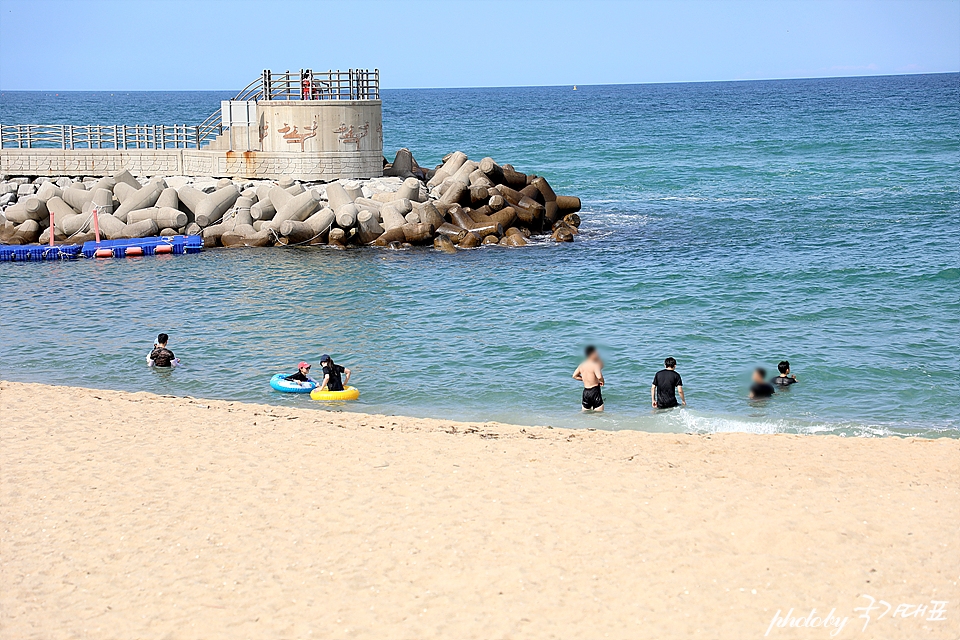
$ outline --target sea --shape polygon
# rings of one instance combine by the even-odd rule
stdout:
[[[422,166],[433,166],[454,149],[478,160],[486,155],[547,178],[557,192],[582,198],[582,232],[573,244],[536,243],[524,249],[489,247],[447,255],[424,249],[405,251],[324,248],[211,250],[198,255],[116,260],[0,264],[0,379],[350,411],[562,427],[699,433],[735,432],[960,438],[960,73],[931,75],[671,84],[398,90],[382,91],[385,154],[407,146]],[[211,114],[235,92],[2,92],[0,123],[194,124]],[[352,404],[326,405],[270,390],[268,379],[306,359],[315,366],[324,352],[351,369],[362,397]],[[582,414],[579,383],[571,378],[586,345],[597,345],[606,364],[605,413]],[[666,357],[676,358],[688,401],[687,407],[657,412],[650,405],[650,383]],[[749,376],[756,366],[772,372],[785,359],[800,382],[763,401],[748,400]],[[182,366],[172,371],[150,370],[144,360],[158,332],[167,332]],[[37,403],[55,403],[66,390],[37,395]]]

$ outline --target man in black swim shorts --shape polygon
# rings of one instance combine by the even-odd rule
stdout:
[[[604,381],[602,373],[603,363],[596,348],[588,345],[585,350],[585,361],[574,371],[573,378],[583,382],[584,388],[582,394],[582,410],[587,411],[597,411],[602,412],[604,408],[604,402],[601,391]]]

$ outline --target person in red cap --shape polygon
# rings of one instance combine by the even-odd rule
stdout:
[[[311,382],[315,383],[315,381],[308,375],[311,368],[310,364],[302,360],[298,365],[298,372],[287,377],[284,379],[291,381],[295,381],[307,383]]]

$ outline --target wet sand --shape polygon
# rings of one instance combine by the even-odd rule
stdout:
[[[116,638],[731,638],[852,638],[958,638],[960,632],[960,441],[731,434],[706,436],[570,430],[393,417],[0,382],[0,637],[5,639]],[[849,617],[843,628],[769,628],[777,610],[805,616],[815,607],[815,616]],[[883,618],[877,609],[866,627],[854,608],[869,604],[866,594],[893,607]],[[902,604],[929,606],[923,616],[903,617]],[[944,620],[931,619],[931,601],[947,601]]]

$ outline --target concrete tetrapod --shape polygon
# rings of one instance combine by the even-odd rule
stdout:
[[[152,183],[131,194],[124,200],[114,213],[115,217],[122,222],[127,223],[127,214],[131,211],[153,207],[156,203],[164,188],[158,183]],[[143,237],[141,236],[130,236],[133,237]]]
[[[405,198],[414,201],[420,201],[420,188],[421,184],[419,180],[413,177],[405,179],[400,188],[396,193],[396,198],[399,199]]]
[[[466,154],[457,150],[448,156],[441,167],[436,172],[433,177],[427,183],[427,188],[432,188],[439,185],[447,178],[451,176],[466,162],[468,158]]]
[[[39,223],[35,220],[29,219],[18,225],[15,233],[15,237],[25,244],[33,243],[37,242],[41,231]]]
[[[334,182],[326,185],[326,195],[328,202],[328,206],[335,211],[344,205],[353,203],[353,200],[340,183]]]
[[[363,210],[357,215],[358,231],[358,235],[359,241],[363,244],[369,244],[373,242],[385,232],[378,220],[378,216],[373,212],[368,210]]]
[[[133,211],[128,214],[127,219],[127,223],[139,222],[143,220],[150,219],[154,220],[159,228],[169,228],[178,229],[186,226],[187,222],[187,215],[177,209],[170,207],[153,207],[151,208]]]
[[[36,220],[42,224],[44,219],[50,219],[46,202],[35,196],[27,197],[24,207],[27,217],[31,219]]]
[[[456,253],[457,250],[450,238],[446,235],[438,234],[434,239],[434,248],[439,251],[451,254]]]
[[[156,203],[156,206],[161,208],[168,207],[176,209],[179,208],[180,202],[177,190],[171,187],[165,187],[161,193]]]
[[[109,214],[100,214],[97,218],[101,238],[111,240],[120,238],[124,232],[125,225],[114,216]]]
[[[121,204],[130,196],[139,190],[124,182],[116,184],[113,190],[113,193],[116,198]]]
[[[288,219],[282,222],[279,227],[280,243],[286,245],[303,244],[315,239],[318,235],[309,224],[303,221],[291,220]]]
[[[113,214],[114,206],[113,193],[107,189],[102,187],[94,190],[93,195],[92,202],[97,208],[100,213]]]
[[[234,204],[239,197],[239,191],[236,186],[231,183],[229,185],[219,189],[208,195],[202,200],[195,211],[195,220],[198,225],[202,227],[210,226],[220,220],[223,216]]]
[[[313,229],[315,233],[320,235],[328,233],[335,221],[335,213],[328,207],[324,207],[304,221]]]
[[[181,203],[193,214],[195,220],[195,215],[200,204],[206,198],[206,194],[199,190],[189,185],[184,185],[177,190],[178,197]]]
[[[458,244],[467,234],[469,232],[461,227],[448,223],[444,223],[437,227],[436,230],[437,234],[448,237],[454,244]]]
[[[141,238],[151,236],[155,236],[159,233],[159,228],[154,220],[150,219],[146,219],[139,222],[125,224],[118,238]]]
[[[78,212],[81,211],[85,203],[92,201],[93,197],[93,193],[81,188],[72,188],[63,189],[61,197],[65,202]]]
[[[350,229],[356,226],[359,210],[355,204],[349,203],[350,204],[343,205],[336,210],[336,217],[337,225],[345,230]]]
[[[117,185],[123,183],[131,187],[136,190],[140,189],[141,187],[140,183],[136,180],[128,170],[124,169],[112,175],[113,179]]]
[[[409,200],[404,199],[392,201],[383,205],[380,211],[383,228],[387,231],[401,226],[406,223],[405,215],[412,210],[412,206]]]
[[[401,226],[404,236],[404,240],[409,243],[415,245],[427,244],[431,243],[435,233],[435,229],[432,225],[420,223],[416,224],[407,223]]]
[[[278,208],[273,220],[277,223],[282,223],[289,220],[301,222],[317,211],[320,207],[320,193],[317,189],[312,189],[291,197]]]

